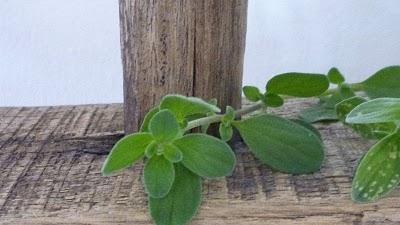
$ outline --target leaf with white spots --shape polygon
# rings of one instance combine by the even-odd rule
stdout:
[[[398,185],[400,181],[400,132],[395,132],[381,140],[370,149],[362,159],[357,169],[352,186],[352,199],[357,202],[369,202],[377,200],[388,193]]]
[[[363,137],[369,139],[380,139],[390,134],[394,131],[396,127],[395,123],[391,122],[383,123],[379,123],[357,124],[350,124],[345,122],[346,116],[355,108],[359,105],[367,101],[366,99],[358,96],[353,97],[349,98],[342,101],[335,106],[336,112],[339,119],[341,121],[346,125],[350,126],[352,128]]]

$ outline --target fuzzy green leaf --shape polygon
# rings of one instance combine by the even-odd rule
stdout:
[[[268,82],[266,86],[267,92],[271,93],[280,94],[299,97],[306,97],[319,96],[327,90],[329,86],[329,82],[326,76],[322,74],[295,73],[286,73],[275,76],[270,80]]]
[[[197,211],[201,202],[201,178],[194,174],[179,163],[175,164],[175,174],[176,174],[174,183],[169,193],[163,198],[149,198],[149,206],[151,215],[157,225],[183,225],[188,224]]]
[[[158,106],[153,108],[145,115],[145,116],[144,120],[140,128],[140,132],[149,132],[149,125],[150,121],[157,112],[159,112],[159,108]]]
[[[233,129],[231,125],[226,125],[222,123],[220,123],[219,128],[219,132],[221,140],[225,141],[226,142],[230,140],[232,138],[233,134]]]
[[[347,116],[354,108],[363,103],[367,101],[367,100],[361,97],[356,96],[351,98],[344,100],[336,105],[336,111],[339,119],[347,125],[351,127],[358,133],[365,138],[372,139],[380,139],[386,136],[394,131],[396,127],[395,123],[388,122],[390,123],[383,123],[361,124],[349,124],[344,122]]]
[[[163,154],[166,159],[173,163],[176,163],[181,161],[183,157],[183,155],[179,148],[172,144],[168,144],[164,146],[164,149]]]
[[[182,161],[183,165],[198,175],[203,177],[212,178],[220,177],[230,175],[234,168],[236,161],[235,156],[229,145],[217,138],[204,134],[188,134],[179,139],[175,140],[174,144],[182,151],[183,157]]]
[[[260,96],[261,94],[258,88],[254,86],[244,86],[242,89],[244,94],[247,99],[253,102],[255,102],[260,100]]]
[[[153,155],[157,154],[158,148],[158,141],[154,141],[156,140],[153,141],[147,146],[145,150],[145,154],[147,158],[151,158]]]
[[[145,188],[147,192],[151,197],[156,198],[161,198],[167,195],[171,188],[175,177],[175,172],[173,164],[169,161],[162,155],[155,155],[149,159],[146,164],[144,168],[144,180]]]
[[[180,95],[166,95],[161,101],[160,105],[160,109],[168,109],[172,111],[176,117],[179,122],[183,121],[186,117],[190,115],[201,114],[205,114],[209,112],[213,112],[218,113],[221,111],[218,107],[199,98],[195,97],[188,97]]]
[[[398,132],[384,138],[372,147],[362,159],[357,169],[352,186],[352,200],[359,202],[368,202],[377,200],[395,188],[400,183],[400,133]]]
[[[355,94],[354,92],[348,84],[344,83],[343,83],[339,85],[339,92],[343,100],[344,99],[350,98],[356,95]]]
[[[274,115],[264,114],[240,121],[235,121],[233,124],[239,131],[244,140],[256,157],[266,164],[275,169],[285,172],[295,174],[300,174],[313,172],[318,170],[321,166],[324,156],[323,146],[321,141],[318,136],[308,129],[291,121]]]
[[[299,117],[305,121],[309,123],[312,123],[322,121],[333,121],[338,119],[335,111],[334,108],[329,108],[323,105],[317,104],[305,109],[300,112]]]
[[[339,84],[344,82],[345,80],[345,79],[341,73],[337,68],[334,67],[330,69],[327,75],[328,78],[331,83],[335,84]]]
[[[350,112],[346,119],[346,123],[361,123],[363,124],[374,123],[395,122],[400,120],[400,98],[379,98],[360,104]]]
[[[272,93],[266,93],[263,97],[262,95],[262,100],[266,106],[273,107],[278,107],[282,106],[284,102],[283,98],[276,94]]]
[[[149,125],[149,129],[153,135],[155,139],[161,142],[170,141],[171,141],[177,137],[180,133],[180,127],[174,115],[170,110],[162,110],[158,112],[157,112],[150,121]]]
[[[368,96],[372,98],[387,97],[400,97],[400,66],[391,66],[382,69],[377,72],[366,80],[359,84],[362,89],[366,92]]]
[[[145,149],[154,138],[148,133],[137,133],[131,134],[126,136],[117,142],[112,149],[104,163],[102,169],[102,175],[108,175],[112,173],[122,169],[130,166],[136,161],[142,158],[144,154]]]

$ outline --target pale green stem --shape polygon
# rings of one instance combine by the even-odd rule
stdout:
[[[215,115],[214,115],[197,119],[189,122],[185,130],[186,131],[190,130],[194,128],[209,124],[214,123],[220,122],[223,116],[223,114],[217,114]],[[264,104],[261,102],[257,102],[248,107],[243,108],[236,111],[235,112],[236,119],[242,116],[255,111],[263,107]]]

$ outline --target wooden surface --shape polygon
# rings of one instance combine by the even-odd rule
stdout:
[[[110,148],[123,134],[123,120],[122,105],[118,104],[101,105],[25,108],[0,108],[0,224],[151,224],[147,210],[146,199],[141,182],[140,171],[143,165],[139,164],[117,175],[109,177],[101,177],[100,168]],[[203,187],[204,201],[199,213],[191,224],[221,225],[232,224],[242,225],[287,224],[400,224],[400,193],[397,189],[388,197],[375,204],[353,204],[349,196],[351,178],[357,161],[371,143],[361,139],[349,129],[338,123],[328,125],[318,124],[318,128],[322,134],[326,148],[326,159],[320,172],[307,175],[289,175],[273,171],[255,160],[242,143],[237,143],[234,148],[238,158],[238,164],[232,176],[225,179],[206,181]],[[292,101],[278,113],[291,116],[310,102]]]
[[[146,112],[157,103],[161,97],[168,93],[177,93],[189,96],[195,96],[207,99],[212,98],[217,98],[223,110],[227,104],[239,108],[241,98],[242,76],[247,14],[247,0],[161,0],[157,1],[141,0],[119,0],[120,12],[121,42],[123,64],[124,84],[125,122],[125,132],[136,131]]]

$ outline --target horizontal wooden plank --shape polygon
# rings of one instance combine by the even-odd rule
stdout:
[[[142,165],[138,164],[128,170],[111,177],[102,177],[100,173],[101,166],[109,150],[116,141],[123,136],[123,118],[122,105],[118,104],[96,105],[18,108],[0,108],[0,224],[152,224],[147,211],[147,199],[142,186],[140,173]],[[399,204],[400,194],[398,190],[377,203],[367,204],[354,204],[349,197],[352,175],[358,160],[372,143],[364,140],[339,123],[316,125],[323,137],[326,148],[326,159],[320,172],[307,175],[292,175],[276,172],[263,165],[251,155],[245,145],[240,142],[233,145],[238,159],[238,164],[232,176],[222,179],[205,181],[203,188],[204,200],[199,213],[194,220],[193,224],[319,224],[400,224]],[[274,111],[284,116],[293,117],[311,101],[291,100],[282,109]]]

